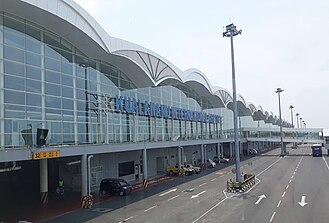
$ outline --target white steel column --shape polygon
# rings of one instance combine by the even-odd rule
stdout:
[[[5,147],[5,138],[4,129],[5,131],[4,124],[4,69],[3,60],[0,60],[0,134],[0,150],[3,150]],[[0,49],[0,58],[3,58],[3,48],[1,44]],[[0,32],[0,38],[2,44],[3,42],[3,32]],[[0,17],[0,23],[3,24],[3,17]]]
[[[148,169],[147,164],[147,151],[145,147],[143,150],[143,179],[146,180],[147,180],[148,176],[147,169]]]
[[[88,177],[87,160],[87,154],[83,154],[81,157],[81,196],[85,196],[88,195]]]
[[[202,143],[200,149],[201,147],[201,163],[204,164],[205,162],[205,160],[204,147]]]

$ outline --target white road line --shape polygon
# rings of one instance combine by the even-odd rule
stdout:
[[[284,197],[286,193],[286,191],[284,191],[282,195],[282,197]]]
[[[269,221],[270,222],[272,222],[274,217],[276,213],[277,212],[273,212],[273,213]]]
[[[324,157],[323,155],[322,157],[326,165],[328,170],[329,170],[329,167],[327,162]]]
[[[180,196],[178,195],[177,195],[173,197],[168,199],[167,201],[170,201]]]
[[[218,179],[216,178],[215,178],[210,181],[214,181]]]
[[[192,222],[193,223],[197,222],[198,221],[206,215],[215,208],[226,200],[228,197],[225,198],[219,202],[203,214],[197,218],[197,219]]]
[[[270,168],[275,164],[283,158],[281,157],[273,163],[265,169],[255,176],[258,177],[259,176]]]
[[[297,173],[295,172],[292,174],[295,175]]]
[[[281,201],[280,199],[277,205],[277,209],[280,205],[281,203]]]
[[[289,183],[286,187],[286,191],[289,187]]]
[[[125,222],[133,218],[133,216],[129,216],[131,217],[124,219],[124,223]]]
[[[203,183],[198,186],[200,187],[206,185],[208,183]]]
[[[157,207],[157,205],[155,205],[145,210],[144,209],[144,213],[152,209]]]
[[[289,182],[289,184],[293,181],[290,179]]]
[[[291,178],[292,180],[294,177],[294,175],[292,175]]]

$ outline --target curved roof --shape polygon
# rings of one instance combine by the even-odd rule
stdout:
[[[128,41],[112,37],[99,25],[97,21],[80,6],[72,0],[3,0],[0,6],[1,9],[13,14],[18,14],[22,17],[30,21],[45,27],[51,31],[60,35],[71,42],[89,57],[102,60],[109,60],[114,65],[120,67],[121,70],[127,74],[137,87],[155,86],[166,83],[179,82],[183,83],[194,89],[200,96],[205,97],[209,100],[213,107],[226,107],[232,110],[232,96],[230,92],[226,90],[212,85],[205,75],[200,70],[193,68],[183,71],[178,68],[171,62],[154,52],[148,49]],[[254,105],[247,104],[242,95],[237,95],[238,112],[240,116],[253,116],[254,120],[261,119],[275,123],[262,109],[256,109]]]

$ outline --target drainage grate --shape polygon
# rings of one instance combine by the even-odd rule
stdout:
[[[102,213],[104,213],[112,211],[114,209],[108,208],[96,208],[91,211]]]

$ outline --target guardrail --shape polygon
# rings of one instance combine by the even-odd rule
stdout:
[[[250,174],[243,177],[246,179],[242,182],[235,182],[231,180],[228,180],[227,183],[227,191],[232,193],[239,192],[244,192],[246,191],[254,185],[255,185],[255,175]]]

